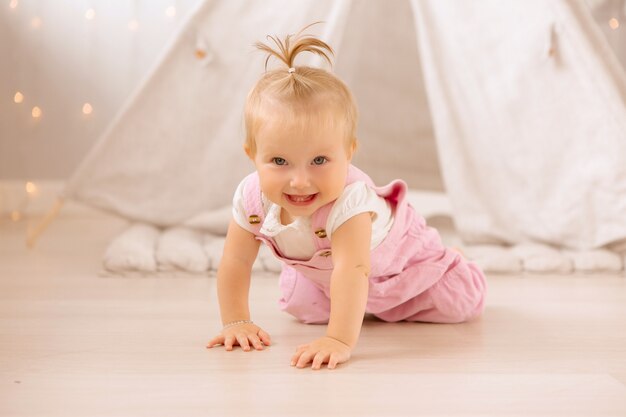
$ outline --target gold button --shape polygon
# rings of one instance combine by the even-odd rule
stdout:
[[[257,224],[261,222],[260,217],[256,215],[253,215],[249,216],[249,223],[252,224]]]
[[[314,232],[318,238],[323,238],[327,237],[327,234],[325,230],[324,229],[320,229]]]
[[[330,250],[326,250],[328,251],[325,251],[321,253],[320,252],[320,256],[326,257],[330,256],[332,252]]]

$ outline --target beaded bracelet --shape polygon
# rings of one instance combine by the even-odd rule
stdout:
[[[249,320],[237,320],[239,321],[234,321],[226,324],[223,326],[223,330],[224,329],[237,325],[242,324],[253,324],[253,321]]]

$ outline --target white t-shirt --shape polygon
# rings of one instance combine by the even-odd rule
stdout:
[[[385,239],[393,223],[393,214],[389,203],[383,198],[379,196],[363,181],[357,181],[347,186],[340,197],[336,200],[328,217],[326,227],[327,237],[331,240],[332,233],[342,224],[350,218],[364,212],[370,212],[372,216],[372,232],[370,249],[374,249]],[[262,193],[262,201],[265,217],[260,232],[273,238],[282,254],[287,258],[301,260],[309,260],[317,250],[314,243],[310,217],[295,217],[294,221],[287,225],[282,225],[280,219],[281,207],[271,202]],[[253,232],[246,215],[243,195],[245,180],[240,183],[235,192],[233,200],[233,216],[236,222],[244,229]]]

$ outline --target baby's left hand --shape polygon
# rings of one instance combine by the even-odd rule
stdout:
[[[304,368],[308,363],[312,362],[311,368],[318,371],[323,363],[328,363],[328,369],[334,369],[337,364],[346,362],[350,359],[351,353],[351,348],[346,344],[336,339],[326,336],[313,341],[312,343],[298,346],[296,353],[291,360],[291,366],[295,366],[298,368]]]

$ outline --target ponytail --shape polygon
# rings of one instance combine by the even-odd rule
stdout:
[[[351,93],[345,84],[334,74],[324,69],[307,66],[296,66],[295,61],[300,53],[309,52],[321,57],[332,66],[333,49],[325,42],[304,32],[317,22],[305,27],[294,35],[287,35],[282,39],[276,36],[266,36],[275,46],[259,42],[255,44],[256,48],[266,53],[265,66],[266,71],[249,93],[245,104],[246,149],[253,155],[256,151],[256,135],[260,128],[276,116],[278,110],[282,111],[281,117],[304,126],[311,120],[312,113],[322,113],[327,116],[328,122],[341,127],[344,131],[348,145],[356,141],[357,108]],[[273,57],[283,64],[280,68],[267,70],[268,62]]]
[[[299,53],[306,52],[314,53],[324,59],[332,66],[332,62],[329,55],[334,56],[334,51],[327,43],[310,35],[302,34],[306,29],[320,22],[315,22],[306,26],[295,35],[288,35],[282,40],[276,36],[267,35],[267,39],[273,41],[277,49],[275,49],[268,45],[261,42],[255,43],[255,47],[268,54],[264,64],[267,71],[267,65],[271,57],[275,57],[285,64],[289,74],[295,73],[297,69],[294,64],[295,59]]]

